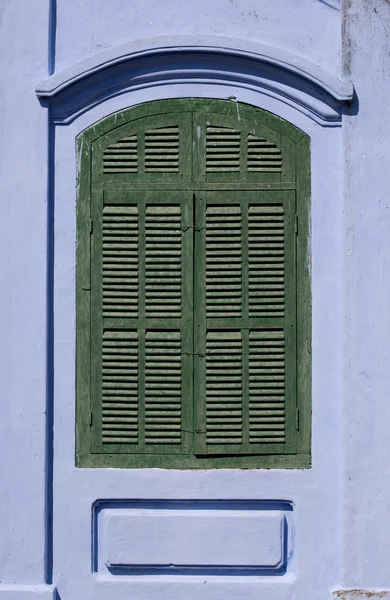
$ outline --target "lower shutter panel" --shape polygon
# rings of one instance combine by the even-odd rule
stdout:
[[[283,330],[264,330],[250,332],[249,337],[249,444],[267,444],[285,443],[285,342]]]
[[[119,331],[110,331],[103,334],[102,352],[102,443],[115,443],[138,444],[138,414],[139,410],[138,395],[138,339],[137,332]]]
[[[94,301],[99,306],[103,318],[92,323],[93,336],[101,348],[92,367],[96,407],[92,425],[97,447],[103,452],[162,454],[182,453],[187,451],[190,437],[192,412],[192,347],[189,333],[192,329],[191,297],[185,285],[183,273],[191,269],[192,243],[191,221],[192,215],[192,195],[172,192],[154,194],[128,193],[125,203],[120,192],[111,192],[105,196],[101,217],[95,214],[94,243],[96,263],[100,268],[92,272]]]
[[[205,360],[199,362],[198,377],[205,382],[200,384],[202,409],[199,413],[197,455],[282,453],[293,446],[292,417],[295,413],[295,287],[291,283],[295,276],[294,203],[291,198],[280,193],[235,193],[207,192],[199,202],[197,222],[206,224],[199,234],[198,289],[204,293],[205,317],[198,325],[202,331],[198,343],[204,348]],[[288,351],[289,363],[285,362]]]
[[[182,427],[182,346],[180,332],[146,332],[145,355],[145,445],[167,444],[171,446],[181,445],[182,439],[181,431]]]
[[[243,420],[242,409],[242,345],[241,332],[208,332],[206,343],[206,438],[207,444],[216,445],[242,444],[242,424]]]
[[[244,434],[246,429],[248,449],[259,444],[284,444],[286,435],[285,426],[285,342],[283,330],[257,330],[249,332],[249,345],[243,344],[241,331],[208,332],[206,344],[206,442],[208,446],[226,446],[225,451],[232,445],[243,445],[245,440]],[[244,385],[244,355],[248,355],[248,386]],[[247,389],[248,397],[247,402],[244,396],[244,387]],[[247,408],[248,419],[245,424],[245,404]]]

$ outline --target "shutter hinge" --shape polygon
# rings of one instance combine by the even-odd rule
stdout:
[[[297,407],[296,409],[296,430],[299,431],[299,417],[300,417],[299,413],[299,409]]]
[[[299,216],[295,215],[295,233],[297,236],[298,232],[298,217]]]
[[[91,428],[93,420],[93,415],[92,410],[90,410],[89,417],[89,424]]]
[[[93,221],[94,220],[90,219],[90,234],[94,233],[93,232]]]

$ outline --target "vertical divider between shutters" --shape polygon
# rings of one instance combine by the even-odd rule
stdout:
[[[195,194],[195,237],[194,260],[194,422],[195,426],[194,445],[194,454],[204,454],[206,451],[206,416],[205,412],[206,390],[206,357],[204,356],[206,351],[206,317],[205,294],[205,235],[206,201],[203,194]]]
[[[178,115],[178,125],[180,129],[180,139],[179,154],[180,166],[179,170],[180,174],[180,179],[183,181],[192,181],[192,173],[193,169],[192,158],[193,125],[192,112]]]
[[[242,339],[242,445],[249,448],[249,282],[248,273],[249,269],[248,244],[248,201],[243,193],[244,198],[241,202],[242,228],[242,298],[242,329],[241,333]]]
[[[192,154],[193,162],[193,182],[206,182],[206,114],[201,111],[193,113],[193,150]]]
[[[145,172],[145,131],[140,131],[138,134],[138,170],[140,175],[143,176]]]
[[[139,276],[139,305],[138,312],[139,316],[138,333],[138,366],[138,441],[139,451],[145,451],[145,340],[146,336],[145,301],[145,217],[146,207],[145,196],[142,194],[142,199],[139,203]]]
[[[248,165],[248,135],[245,130],[241,130],[240,158],[239,160],[240,164],[240,178],[243,182],[247,181]]]
[[[182,431],[182,438],[184,442],[184,452],[189,453],[193,452],[194,406],[193,407],[194,391],[193,370],[196,357],[194,355],[195,350],[193,341],[194,327],[193,257],[194,235],[194,194],[191,192],[186,192],[182,204],[182,226],[184,226],[183,237],[183,252],[182,263],[183,267],[182,298],[183,303],[181,321],[182,355]]]

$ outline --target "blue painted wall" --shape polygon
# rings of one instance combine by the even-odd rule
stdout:
[[[292,3],[286,0],[221,0],[190,2],[183,3],[178,0],[156,0],[152,3],[141,0],[135,0],[130,4],[121,0],[111,0],[109,8],[104,0],[57,0],[56,68],[61,69],[103,50],[138,39],[178,35],[221,35],[246,40],[271,44],[309,58],[333,72],[340,73],[340,13],[317,0],[299,0]]]
[[[175,0],[146,1],[38,0],[4,0],[0,7],[0,180],[2,215],[0,222],[0,380],[2,384],[2,408],[0,420],[1,483],[0,556],[0,599],[53,598],[55,585],[62,600],[124,598],[162,597],[257,598],[262,596],[275,600],[294,597],[323,599],[331,597],[366,598],[366,590],[390,591],[389,556],[389,383],[389,239],[389,82],[390,6],[387,0],[346,0],[341,8],[336,1],[304,0],[201,0],[183,5]],[[312,138],[312,253],[310,257],[313,282],[313,468],[307,471],[133,472],[75,470],[74,463],[74,273],[76,174],[74,139],[79,132],[113,111],[155,98],[193,95],[222,98],[234,94],[238,99],[272,111],[305,130]],[[292,503],[290,551],[286,573],[279,577],[212,579],[206,585],[195,580],[112,580],[108,574],[91,572],[91,523],[96,500],[123,500],[130,503],[141,498],[148,500],[268,501],[284,500]],[[231,46],[256,52],[261,44],[289,52],[295,62],[308,61],[338,78],[354,83],[357,96],[352,104],[344,105],[341,126],[316,117],[314,100],[296,97],[288,103],[281,90],[271,96],[260,86],[249,89],[227,82],[178,83],[132,90],[106,98],[58,125],[50,124],[48,108],[34,91],[48,75],[76,72],[78,63],[87,59],[98,65],[100,52],[115,52],[122,43],[150,47],[178,35],[200,41],[214,35],[231,39]]]

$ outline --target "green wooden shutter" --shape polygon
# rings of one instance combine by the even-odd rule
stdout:
[[[111,452],[183,453],[188,451],[192,418],[192,359],[192,301],[191,286],[185,281],[185,273],[192,269],[192,236],[187,233],[192,224],[192,194],[174,192],[136,193],[113,190],[103,193],[101,204],[95,202],[93,243],[92,298],[94,318],[92,322],[93,448],[99,452]]]
[[[276,182],[291,181],[295,179],[295,159],[294,144],[283,134],[270,128],[268,117],[255,122],[240,114],[241,109],[237,107],[235,114],[219,114],[214,112],[200,111],[195,117],[201,136],[196,142],[199,155],[195,159],[198,179],[211,184],[220,183],[239,183],[243,186],[245,182],[259,183],[263,181],[275,184]]]
[[[198,233],[195,247],[196,257],[195,328],[197,334],[195,346],[201,349],[201,356],[197,363],[197,425],[196,452],[200,454],[282,453],[294,450],[296,393],[295,354],[296,315],[294,218],[295,212],[295,194],[290,192],[204,192],[196,196],[196,218]]]
[[[192,193],[180,193],[173,191],[129,191],[123,186],[131,181],[153,186],[156,181],[173,183],[186,177],[191,164],[190,121],[188,114],[150,115],[133,123],[122,125],[106,135],[102,144],[98,141],[95,147],[93,167],[91,287],[92,318],[91,323],[91,451],[99,453],[183,454],[190,450],[192,418],[192,291],[183,275],[192,268]]]
[[[87,466],[170,467],[268,466],[308,464],[310,441],[310,283],[307,271],[308,239],[308,141],[299,130],[271,114],[239,103],[198,99],[157,101],[109,116],[80,137],[81,164],[78,215],[77,284],[77,438],[79,464]],[[305,458],[289,460],[288,456],[296,454]],[[300,221],[300,232],[297,238],[297,216]]]

